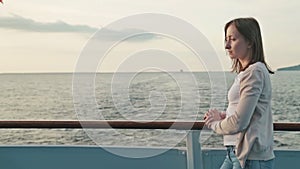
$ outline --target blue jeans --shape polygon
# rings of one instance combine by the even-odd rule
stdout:
[[[247,160],[245,165],[245,169],[273,169],[274,167],[274,161],[276,160],[272,159],[270,160],[265,161],[263,160]]]
[[[220,169],[242,169],[242,168],[236,156],[235,155],[235,151],[234,147],[227,147],[227,154],[225,159]],[[243,169],[273,169],[274,167],[274,159],[270,159],[272,160],[263,161],[265,160],[246,160],[245,168]]]
[[[235,155],[235,148],[233,147],[227,147],[227,154],[225,159],[221,167],[219,168],[222,169],[242,169],[240,164],[239,161]]]

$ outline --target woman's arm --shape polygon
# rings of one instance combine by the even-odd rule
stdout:
[[[208,119],[207,121],[208,126],[212,128],[216,133],[221,134],[234,134],[244,130],[247,128],[250,122],[252,116],[256,107],[263,88],[263,83],[264,75],[262,70],[255,68],[257,69],[246,70],[240,82],[240,99],[238,104],[237,109],[233,115],[224,119],[224,120],[219,121]]]

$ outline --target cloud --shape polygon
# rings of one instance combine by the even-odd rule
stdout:
[[[94,33],[99,30],[98,28],[92,27],[85,25],[72,25],[62,21],[52,22],[47,23],[45,22],[38,22],[34,20],[17,15],[14,15],[10,17],[0,17],[0,28],[12,29],[25,31],[32,32],[69,32],[90,33]],[[104,35],[98,40],[105,41],[112,41],[117,40],[125,36],[130,35],[126,41],[135,42],[147,41],[148,40],[155,39],[159,38],[159,36],[154,34],[148,33],[144,33],[137,35],[135,34],[137,33],[144,32],[146,31],[135,29],[131,29],[115,30],[104,28],[101,29],[101,30]]]
[[[159,35],[152,33],[148,33],[147,31],[139,29],[132,29],[134,28],[117,30],[113,29],[108,29],[104,27],[100,30],[102,35],[99,40],[112,40],[110,41],[122,40],[130,42],[138,42],[150,40],[155,39],[161,39],[161,35]]]
[[[73,25],[60,21],[48,23],[38,22],[31,19],[26,18],[16,15],[11,16],[13,17],[0,17],[0,27],[3,28],[20,30],[32,32],[81,32],[92,33],[98,30],[95,28],[85,25]]]

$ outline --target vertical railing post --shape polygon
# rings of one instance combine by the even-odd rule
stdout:
[[[192,131],[187,131],[189,132],[187,136],[187,169],[203,169],[202,157],[201,152],[201,146],[199,141],[200,131],[201,130],[190,130]]]

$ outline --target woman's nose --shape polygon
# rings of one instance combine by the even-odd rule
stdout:
[[[229,43],[230,42],[225,42],[225,49],[230,49],[231,47]]]

